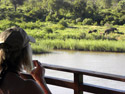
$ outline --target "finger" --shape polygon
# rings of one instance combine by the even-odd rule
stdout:
[[[38,67],[38,61],[37,60],[33,60],[34,66]]]
[[[38,67],[43,67],[41,63],[37,60],[35,60],[34,63],[35,66]]]

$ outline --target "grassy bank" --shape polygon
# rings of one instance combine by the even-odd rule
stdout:
[[[117,25],[113,26],[109,24],[108,24],[104,26],[92,26],[79,24],[75,24],[65,23],[65,21],[61,23],[43,22],[38,21],[34,22],[12,22],[8,20],[1,20],[0,23],[0,32],[4,30],[9,27],[17,25],[24,29],[28,34],[32,36],[36,39],[36,43],[31,45],[34,53],[45,53],[54,49],[61,49],[74,50],[93,51],[113,52],[125,52],[125,26],[119,26]],[[117,28],[119,32],[123,33],[122,34],[114,33],[107,34],[105,35],[103,34],[105,30],[110,28],[112,27]],[[88,33],[88,31],[93,30],[95,30],[96,28],[97,32],[95,33]]]
[[[40,43],[34,44],[32,46],[35,51],[36,49],[38,53],[39,52],[41,51],[41,48],[46,49],[59,49],[74,50],[89,51],[95,51],[110,52],[125,52],[125,41],[117,41],[101,40],[80,40],[68,39],[64,41],[65,40],[59,40],[55,39],[57,40],[41,40],[37,41]]]

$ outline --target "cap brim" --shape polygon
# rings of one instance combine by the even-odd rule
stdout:
[[[34,38],[33,37],[28,35],[30,42],[31,42],[35,43],[36,42]]]

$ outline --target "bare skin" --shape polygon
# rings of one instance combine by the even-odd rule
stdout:
[[[48,88],[44,79],[44,75],[45,71],[43,67],[42,66],[38,61],[36,61],[34,62],[36,67],[31,73],[31,74],[35,80],[30,80],[32,79],[28,80],[24,79],[18,74],[11,72],[6,73],[5,77],[1,86],[0,85],[1,90],[0,88],[0,94],[51,94],[51,93]]]
[[[31,74],[32,76],[35,80],[42,88],[45,94],[51,94],[51,93],[48,87],[47,86],[44,78],[45,74],[45,70],[42,65],[41,63],[36,60],[33,61],[33,62],[36,67],[36,68],[32,70]]]

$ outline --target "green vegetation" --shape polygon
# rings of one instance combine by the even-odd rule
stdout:
[[[77,24],[96,25],[105,25],[106,23],[114,25],[121,25],[125,24],[125,0],[0,0],[0,20],[8,19],[8,20],[17,22],[34,22],[39,21],[46,22],[44,21],[58,22],[64,24],[64,21]],[[60,21],[60,20],[64,20],[61,22]]]
[[[49,51],[53,49],[61,49],[74,50],[95,51],[100,51],[121,52],[125,52],[125,18],[124,13],[125,15],[125,1],[123,0],[25,0],[19,1],[21,0],[0,0],[0,31],[2,31],[12,26],[19,26],[27,31],[27,33],[35,38],[37,42],[36,43],[31,45],[33,49],[34,53],[48,52]],[[104,34],[105,30],[111,28],[117,28],[118,30],[119,31],[115,31],[108,34]],[[93,30],[97,30],[97,32],[89,33],[88,32]]]
[[[116,25],[114,27],[118,29],[122,34],[120,34],[115,31],[114,33],[106,34],[104,36],[104,31],[109,28],[113,26],[109,25],[103,26],[95,26],[83,25],[79,25],[69,24],[68,22],[68,27],[63,26],[62,24],[58,23],[46,22],[40,22],[36,21],[38,22],[28,22],[18,23],[20,22],[15,23],[14,24],[19,25],[21,27],[25,29],[29,35],[33,36],[36,40],[36,43],[31,45],[33,49],[34,53],[48,52],[49,51],[53,49],[57,49],[76,50],[93,51],[118,52],[125,52],[125,30],[124,26],[120,26]],[[3,30],[6,28],[10,27],[13,23],[12,23],[7,20],[2,20],[0,27],[2,31]],[[88,31],[93,30],[95,30],[96,28],[97,32],[89,33],[88,32]],[[62,29],[62,25],[63,27]]]
[[[78,40],[68,39],[64,41],[65,40],[59,40],[55,39],[57,40],[41,40],[40,43],[42,45],[44,44],[45,46],[50,48],[53,49],[60,49],[73,50],[88,51],[96,51],[111,52],[125,52],[125,42],[123,41],[118,41],[120,42],[116,41],[100,40]]]

